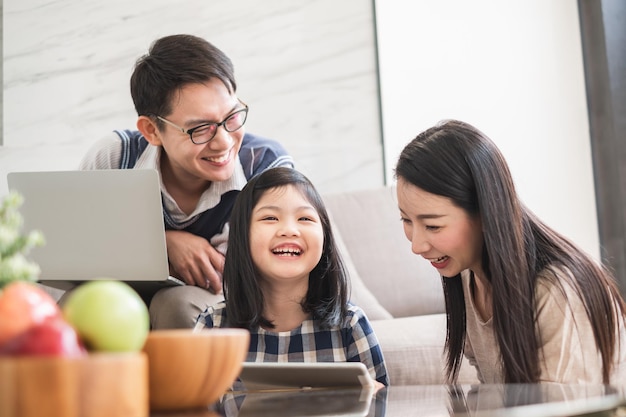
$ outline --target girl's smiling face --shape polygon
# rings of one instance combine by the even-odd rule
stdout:
[[[290,185],[266,190],[252,211],[250,230],[250,247],[252,259],[265,281],[308,281],[309,274],[319,262],[322,255],[324,239],[324,233],[321,221],[317,211],[296,187]]]
[[[452,277],[469,268],[478,276],[484,276],[481,265],[483,241],[482,229],[480,219],[469,215],[466,211],[457,206],[448,198],[426,192],[410,183],[399,176],[397,183],[397,197],[405,234],[411,244],[412,251],[428,260],[443,276]]]

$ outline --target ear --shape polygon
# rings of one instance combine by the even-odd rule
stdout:
[[[146,139],[149,143],[155,146],[162,146],[161,135],[155,122],[149,117],[143,115],[138,117],[137,124],[138,129]]]

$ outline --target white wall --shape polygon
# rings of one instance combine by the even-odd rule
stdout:
[[[395,160],[403,147],[420,132],[442,119],[455,118],[474,124],[496,142],[509,162],[521,198],[537,214],[549,224],[575,241],[599,260],[599,245],[579,23],[576,2],[569,0],[437,0],[376,0],[383,121],[387,179],[392,179]]]
[[[0,197],[7,192],[6,173],[11,171],[75,169],[80,158],[91,143],[113,129],[134,127],[136,118],[129,92],[129,78],[136,59],[146,52],[153,39],[175,33],[189,33],[205,37],[229,55],[235,66],[239,96],[251,106],[246,130],[280,140],[295,158],[298,166],[324,193],[384,184],[380,130],[372,2],[360,0],[265,0],[261,2],[253,0],[4,0],[4,146],[0,146]]]
[[[536,213],[595,255],[599,249],[593,189],[581,50],[576,2],[569,0],[434,0],[385,0],[376,2],[385,147],[384,163],[380,131],[372,2],[367,0],[183,0],[175,2],[168,0],[3,0],[4,111],[4,146],[0,146],[0,196],[6,193],[7,171],[74,169],[89,144],[113,128],[132,128],[136,117],[127,88],[134,61],[146,51],[151,40],[171,33],[193,33],[211,40],[234,60],[240,95],[251,106],[248,131],[280,139],[297,160],[298,166],[325,192],[372,187],[391,179],[391,169],[401,148],[419,132],[443,118],[460,118],[476,125],[495,140],[508,158],[521,196]]]

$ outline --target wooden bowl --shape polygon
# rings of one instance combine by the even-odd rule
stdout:
[[[249,348],[249,331],[241,329],[222,329],[214,328],[195,332],[189,329],[154,330],[149,333],[143,349],[148,356],[149,372],[149,398],[151,411],[163,411],[204,408],[214,403],[223,395],[236,379],[240,372]]]
[[[0,357],[0,416],[27,417],[35,416],[42,417],[147,417],[149,413],[148,392],[148,369],[147,356],[141,352],[135,353],[91,353],[83,358],[41,357]]]

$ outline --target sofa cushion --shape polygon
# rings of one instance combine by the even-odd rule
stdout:
[[[351,290],[350,293],[350,299],[352,303],[360,307],[365,313],[369,320],[378,320],[389,319],[393,317],[379,302],[376,298],[365,285],[362,280],[352,260],[337,226],[335,223],[331,213],[329,213],[333,234],[338,250],[342,257],[346,271],[350,281]]]
[[[417,315],[441,313],[445,311],[440,277],[435,268],[423,258],[412,253],[409,242],[404,235],[396,200],[395,187],[386,186],[372,189],[323,195],[324,201],[335,222],[335,231],[340,234],[356,269],[357,275],[382,306],[395,317],[405,317]]]
[[[382,350],[391,385],[413,385],[444,384],[444,374],[443,350],[446,334],[446,314],[433,314],[421,316],[372,321],[372,326],[376,334]],[[463,359],[457,382],[461,384],[469,384],[478,382],[475,370],[466,359]]]

